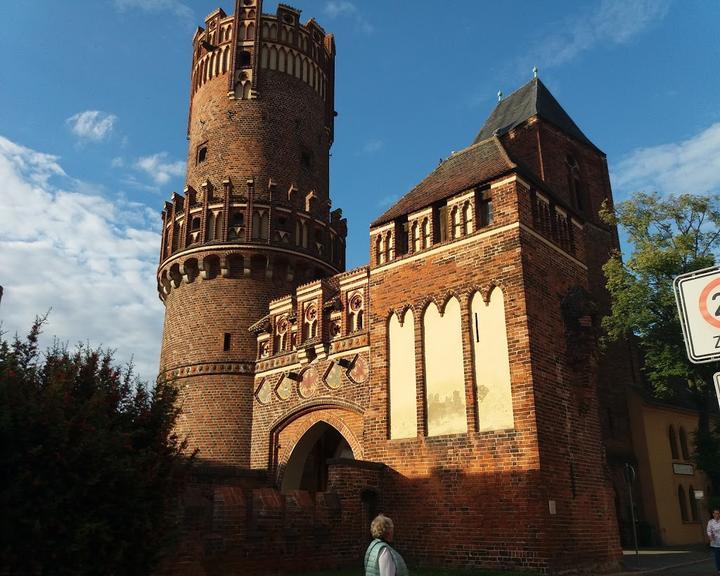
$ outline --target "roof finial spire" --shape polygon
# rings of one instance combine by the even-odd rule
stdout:
[[[503,95],[502,91],[498,91],[497,96],[498,102],[502,101]]]
[[[533,72],[533,78],[536,79],[538,78],[538,70],[537,66],[534,66],[532,70]]]

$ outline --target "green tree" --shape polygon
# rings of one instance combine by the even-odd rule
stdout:
[[[0,564],[2,573],[29,574],[117,575],[150,573],[174,534],[173,506],[188,477],[194,457],[185,455],[186,444],[173,431],[178,412],[175,387],[161,382],[151,389],[135,380],[131,366],[123,370],[113,365],[112,353],[83,346],[71,351],[57,344],[42,355],[38,349],[38,338],[43,320],[37,320],[26,338],[9,342],[0,334],[0,496],[1,521]]]
[[[615,253],[605,265],[604,270],[612,305],[610,314],[604,318],[603,325],[610,339],[634,338],[644,357],[643,370],[654,396],[670,401],[689,396],[694,400],[700,412],[700,422],[696,439],[696,462],[710,477],[715,487],[720,489],[720,430],[712,430],[708,416],[716,402],[711,376],[720,369],[717,362],[705,364],[691,364],[687,357],[672,284],[677,275],[715,265],[720,249],[720,196],[675,195],[661,196],[656,193],[638,193],[611,209],[605,204],[600,215],[607,224],[618,225],[625,234],[632,251],[624,262],[619,252]]]

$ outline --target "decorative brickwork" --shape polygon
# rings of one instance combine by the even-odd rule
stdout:
[[[450,157],[371,225],[369,265],[343,273],[346,224],[339,210],[330,211],[328,156],[333,137],[334,41],[313,19],[301,25],[299,10],[280,3],[275,15],[263,14],[260,0],[237,0],[233,17],[216,10],[194,37],[187,188],[165,205],[158,288],[166,309],[160,373],[180,386],[183,412],[178,428],[198,450],[203,469],[183,501],[185,536],[182,553],[166,562],[168,574],[262,574],[312,567],[359,566],[373,515],[381,509],[395,519],[397,543],[410,565],[537,569],[548,573],[606,568],[618,563],[620,552],[613,482],[621,481],[620,464],[633,458],[623,391],[630,365],[626,350],[614,349],[603,359],[597,344],[599,317],[608,306],[601,269],[618,236],[595,216],[601,202],[611,197],[605,157],[581,132],[537,79],[500,103],[474,144]]]

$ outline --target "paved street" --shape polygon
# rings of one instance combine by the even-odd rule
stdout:
[[[713,561],[709,560],[703,563],[685,567],[672,569],[659,574],[666,574],[674,576],[710,576],[715,574]]]
[[[656,574],[666,576],[715,576],[714,564],[708,547],[695,547],[688,549],[672,549],[668,548],[651,550],[645,549],[640,551],[639,565],[636,561],[634,551],[624,550],[624,566],[626,571],[622,575],[641,574]]]

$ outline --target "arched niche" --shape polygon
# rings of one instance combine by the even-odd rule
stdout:
[[[408,438],[417,437],[416,373],[415,362],[415,321],[412,309],[408,309],[404,315],[402,325],[396,314],[392,313],[388,323],[389,356],[388,360],[389,368],[389,393],[390,439]]]
[[[475,371],[476,397],[479,431],[490,431],[514,428],[510,370],[504,300],[503,292],[498,286],[491,291],[487,305],[478,291],[471,299],[471,329]]]
[[[463,353],[460,306],[458,300],[453,297],[448,301],[442,315],[433,301],[426,309],[423,318],[423,346],[425,366],[427,409],[427,436],[462,433],[467,433],[467,427]]]

